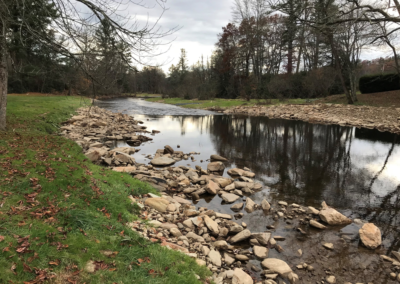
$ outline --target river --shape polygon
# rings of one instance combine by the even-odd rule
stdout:
[[[186,109],[176,106],[147,102],[141,99],[123,98],[96,102],[97,106],[131,115],[143,121],[148,130],[158,130],[162,132],[151,137],[155,140],[143,144],[139,147],[140,151],[134,155],[137,162],[148,164],[150,160],[146,156],[155,154],[156,150],[168,145],[185,153],[199,152],[195,161],[183,160],[174,165],[200,166],[206,168],[210,154],[218,154],[228,159],[227,168],[240,167],[249,167],[256,175],[255,180],[263,184],[265,188],[250,197],[259,205],[264,198],[271,202],[281,200],[302,205],[320,207],[322,200],[345,215],[353,219],[357,218],[375,223],[382,230],[383,246],[374,252],[360,246],[358,241],[344,241],[338,227],[326,234],[305,226],[307,236],[292,232],[298,227],[303,226],[295,221],[281,222],[260,211],[247,214],[240,221],[246,222],[252,232],[265,231],[267,225],[275,225],[277,234],[287,238],[281,245],[286,250],[280,254],[274,250],[270,250],[270,257],[277,257],[285,259],[293,264],[299,264],[306,260],[310,262],[321,262],[321,254],[332,271],[351,270],[360,276],[360,280],[376,283],[391,283],[379,258],[379,254],[387,254],[400,248],[399,230],[400,226],[400,138],[396,135],[372,130],[334,125],[320,125],[299,121],[272,119],[265,117],[230,116],[203,110]],[[224,205],[219,196],[202,196],[195,206],[204,206],[219,212],[232,214],[231,205]],[[336,247],[333,251],[314,249],[324,242],[331,242]],[[301,259],[296,256],[297,249],[302,249],[303,255]],[[344,229],[350,231],[356,229],[353,224]],[[122,141],[115,146],[128,146]],[[316,268],[316,273],[326,274]]]

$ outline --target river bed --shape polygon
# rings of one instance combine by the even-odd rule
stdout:
[[[383,245],[374,251],[361,246],[358,239],[346,240],[340,231],[344,227],[329,227],[329,230],[321,231],[303,225],[296,220],[277,220],[260,210],[247,214],[243,209],[244,217],[237,222],[245,222],[252,232],[265,231],[268,224],[276,227],[274,234],[286,237],[279,244],[285,250],[280,253],[275,250],[270,250],[269,257],[275,257],[286,261],[294,267],[305,262],[314,266],[314,272],[296,271],[302,278],[301,283],[314,283],[317,278],[323,279],[329,273],[335,274],[339,283],[344,283],[341,279],[352,282],[379,283],[398,283],[389,279],[390,268],[379,258],[379,254],[387,254],[400,248],[399,230],[400,226],[400,139],[397,135],[366,129],[328,125],[312,124],[300,121],[273,119],[265,117],[231,116],[203,110],[186,109],[176,106],[148,102],[141,99],[123,98],[96,102],[97,106],[116,112],[122,112],[143,121],[149,131],[158,130],[162,132],[153,136],[153,141],[142,144],[139,152],[133,155],[137,162],[148,164],[150,160],[146,156],[155,154],[156,150],[168,145],[185,153],[200,152],[195,157],[195,161],[183,160],[175,164],[193,167],[200,165],[206,169],[210,154],[218,154],[230,160],[226,164],[227,169],[249,167],[256,175],[255,181],[264,185],[263,190],[252,195],[251,199],[259,205],[264,198],[273,203],[281,200],[306,206],[320,207],[322,200],[353,220],[357,218],[376,224],[382,232]],[[230,208],[232,204],[224,204],[219,196],[206,195],[194,204],[199,207],[205,207],[221,213],[235,214]],[[351,235],[357,228],[353,223],[343,229]],[[326,242],[333,243],[334,249],[329,251],[321,245]],[[125,142],[121,141],[116,146],[128,146]],[[305,235],[297,231],[299,227],[306,231]],[[301,257],[296,253],[300,248],[303,253]],[[255,266],[260,263],[251,261]]]

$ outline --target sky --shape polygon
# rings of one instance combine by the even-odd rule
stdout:
[[[165,31],[176,27],[180,28],[172,35],[161,40],[165,43],[172,42],[164,46],[159,46],[158,50],[164,54],[152,59],[152,64],[164,64],[160,67],[165,71],[172,65],[178,62],[181,48],[186,49],[187,57],[189,65],[196,63],[203,54],[205,59],[211,55],[217,40],[217,35],[222,32],[222,27],[227,25],[231,18],[231,8],[233,4],[233,0],[168,0],[164,2],[167,9],[159,20],[158,25]],[[141,2],[149,7],[149,10],[138,5],[129,4],[126,11],[123,12],[132,16],[136,15],[138,23],[144,25],[147,21],[150,26],[158,19],[162,11],[156,0],[145,0]]]
[[[157,22],[158,26],[164,31],[168,31],[169,29],[178,28],[172,35],[166,37],[161,40],[165,45],[161,45],[155,53],[163,53],[146,62],[152,65],[159,65],[167,73],[170,66],[177,63],[179,59],[181,49],[185,48],[189,65],[196,63],[203,55],[205,59],[210,57],[215,47],[217,40],[217,35],[222,32],[222,27],[226,26],[232,19],[232,7],[235,0],[126,0],[121,1],[141,1],[142,6],[131,3],[120,7],[124,7],[117,12],[126,16],[136,17],[139,26],[143,27],[146,23],[150,26]],[[363,59],[373,59],[379,57],[392,56],[391,52],[387,49],[372,47],[368,47],[363,50],[361,57]],[[162,15],[163,10],[158,3],[165,5],[166,9]]]

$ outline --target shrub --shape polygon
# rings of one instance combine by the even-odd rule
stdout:
[[[395,90],[399,90],[400,88],[400,79],[398,74],[383,74],[379,75],[370,75],[361,77],[359,83],[359,88],[361,92],[362,93],[373,93],[390,91]]]

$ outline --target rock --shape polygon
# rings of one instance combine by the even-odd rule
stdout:
[[[225,167],[225,165],[221,162],[217,161],[219,162],[212,162],[207,165],[207,170],[210,172],[220,172],[224,171]]]
[[[173,159],[165,157],[157,157],[157,158],[152,159],[150,163],[155,166],[168,166],[174,164],[176,161]]]
[[[188,249],[187,249],[176,244],[171,243],[164,241],[161,244],[161,246],[163,246],[169,249],[174,249],[172,250],[180,251],[184,253],[189,253]]]
[[[203,218],[199,216],[198,217],[194,217],[189,219],[194,225],[199,226],[204,223]]]
[[[167,212],[167,208],[170,203],[166,199],[162,198],[147,198],[144,204],[158,211],[163,213]]]
[[[181,223],[187,228],[191,228],[190,229],[194,228],[194,225],[192,221],[190,220],[192,219],[187,219]]]
[[[279,259],[273,258],[268,258],[261,262],[263,267],[269,270],[273,273],[277,273],[283,277],[287,278],[287,277],[292,271],[292,270],[288,264],[286,262]]]
[[[205,261],[201,259],[196,258],[196,263],[200,266],[206,266],[206,261]]]
[[[259,258],[260,258],[264,259],[268,257],[268,249],[265,247],[258,246],[254,246],[253,249],[254,254]]]
[[[164,153],[167,154],[172,154],[170,155],[174,154],[174,151],[172,147],[168,145],[167,144],[164,148]]]
[[[326,226],[325,226],[318,222],[314,220],[310,220],[310,225],[316,228],[322,229],[326,229]]]
[[[224,255],[225,263],[229,266],[235,262],[235,260],[232,256],[227,253],[224,253]]]
[[[212,178],[212,180],[218,184],[219,184],[220,187],[224,188],[232,184],[234,180],[222,177],[217,177],[219,178]]]
[[[235,256],[235,260],[236,259],[240,261],[248,261],[249,259],[246,255],[236,254]]]
[[[225,193],[221,195],[221,198],[227,203],[232,203],[239,199],[241,197],[234,194],[229,193]]]
[[[334,246],[332,243],[326,243],[322,245],[324,246],[324,247],[328,249],[333,250]]]
[[[210,251],[210,249],[206,246],[202,246],[202,249],[201,249],[204,256],[208,256],[208,255]]]
[[[252,234],[252,238],[256,239],[259,243],[260,244],[264,246],[267,246],[269,242],[271,235],[271,233],[267,232],[263,233],[254,233]]]
[[[232,176],[242,176],[244,171],[244,170],[237,168],[232,168],[234,169],[229,169],[227,173]]]
[[[215,214],[216,218],[221,218],[230,220],[231,218],[232,220],[232,216],[228,214],[225,214],[217,212]]]
[[[167,211],[170,212],[175,212],[176,210],[176,206],[173,204],[169,204],[167,207]]]
[[[149,224],[156,228],[160,227],[162,223],[156,220],[152,220],[148,222]]]
[[[205,242],[204,238],[192,232],[190,232],[185,236],[189,239],[192,239],[198,242],[203,243]]]
[[[359,231],[360,237],[363,244],[367,247],[371,249],[375,249],[381,245],[382,244],[381,233],[380,229],[377,227],[372,223],[365,223]]]
[[[186,204],[191,205],[192,203],[190,201],[177,196],[174,196],[173,199],[177,202],[181,204]]]
[[[254,282],[252,278],[246,273],[241,269],[239,268],[235,268],[232,279],[232,284],[253,284]]]
[[[136,152],[135,148],[131,147],[117,147],[119,148],[115,148],[109,151],[112,152],[118,152],[130,155],[130,154],[134,154]]]
[[[159,227],[163,229],[170,230],[172,228],[178,228],[176,224],[168,223],[162,223]]]
[[[352,220],[348,218],[336,210],[332,208],[325,206],[319,213],[319,215],[322,220],[330,225],[344,225],[352,223]]]
[[[248,213],[252,213],[255,210],[256,204],[252,199],[248,198],[246,200],[246,205],[245,209]]]
[[[396,257],[399,262],[400,260],[400,252],[392,251],[392,254]]]
[[[238,233],[242,231],[243,231],[243,227],[240,225],[235,223],[229,226],[229,228],[230,232],[233,233]]]
[[[238,204],[234,204],[234,205],[230,207],[232,211],[233,209],[234,211],[242,209],[244,205],[244,203],[236,203]]]
[[[211,180],[209,180],[206,188],[206,191],[210,194],[216,195],[220,190],[220,189],[219,185]]]
[[[209,258],[212,264],[213,263],[215,266],[220,267],[221,267],[222,262],[221,260],[221,256],[219,252],[215,250],[211,250],[208,255]]]
[[[214,221],[208,216],[207,215],[203,217],[203,219],[205,223],[208,228],[213,234],[218,235],[219,233],[219,231],[218,224]]]
[[[221,162],[229,161],[227,159],[221,156],[214,154],[215,155],[211,155],[210,158],[211,161],[223,161]]]
[[[232,183],[228,185],[223,189],[226,191],[231,191],[235,189],[235,185],[236,184]]]
[[[118,172],[132,173],[132,172],[136,171],[136,167],[132,166],[128,166],[130,167],[115,167],[111,170]]]
[[[319,215],[320,211],[311,206],[310,205],[307,209],[307,213],[310,214]]]
[[[179,229],[175,228],[171,228],[170,230],[171,234],[175,237],[179,237],[183,235],[182,234]]]
[[[89,273],[94,273],[95,271],[96,266],[94,262],[91,260],[87,262],[85,266],[84,270]]]
[[[215,248],[224,250],[228,248],[228,245],[226,241],[222,240],[218,241],[217,241],[213,243],[213,245]]]
[[[331,275],[326,277],[326,281],[331,284],[336,283],[336,279],[335,276]]]
[[[240,232],[234,236],[229,240],[230,243],[234,243],[242,241],[250,237],[251,236],[251,232],[250,231],[246,229],[247,230],[244,230]]]
[[[91,150],[93,151],[90,151],[86,153],[85,154],[86,157],[92,162],[98,162],[96,161],[100,160],[101,156],[99,152],[95,150]]]
[[[265,198],[261,203],[261,206],[263,210],[268,211],[269,211],[271,207],[269,203]]]

